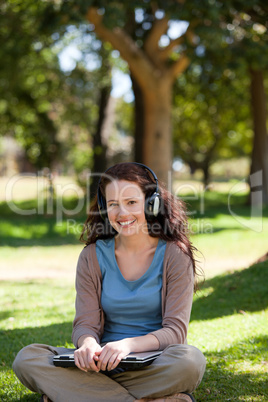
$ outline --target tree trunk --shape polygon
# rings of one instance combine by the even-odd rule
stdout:
[[[185,71],[189,64],[189,60],[185,52],[181,52],[178,58],[172,62],[170,57],[175,47],[183,43],[185,39],[185,34],[191,42],[191,33],[188,26],[187,32],[171,42],[166,48],[159,47],[159,40],[168,30],[169,23],[167,15],[160,19],[154,18],[152,27],[144,39],[143,47],[141,48],[136,41],[131,37],[135,26],[131,25],[130,29],[125,30],[118,26],[112,29],[107,28],[103,22],[103,17],[98,11],[97,7],[92,6],[88,8],[87,16],[88,20],[94,25],[95,31],[101,40],[110,42],[111,45],[120,52],[121,57],[127,62],[132,75],[134,76],[140,88],[143,95],[144,107],[144,123],[143,162],[153,169],[159,177],[159,179],[169,185],[171,180],[172,153],[171,124],[171,93],[174,80]],[[134,24],[133,14],[130,19],[130,23]]]
[[[210,183],[210,165],[208,161],[206,160],[205,160],[202,166],[203,174],[203,183],[205,190],[206,188],[207,190]]]
[[[171,101],[172,81],[162,78],[158,82],[157,79],[153,89],[151,85],[149,90],[143,90],[144,96],[144,130],[145,134],[143,144],[143,162],[154,170],[159,179],[167,185],[169,180],[171,171],[173,154],[172,148],[171,127],[171,109],[172,105]]]
[[[191,161],[187,161],[187,163],[190,169],[190,174],[192,177],[195,173],[198,167],[196,162],[193,160],[189,160]]]
[[[257,203],[268,204],[268,140],[266,124],[266,100],[264,88],[262,71],[258,70],[250,69],[251,81],[251,98],[254,132],[250,177],[251,203],[254,198],[256,204]],[[253,194],[257,189],[260,197],[253,197]]]
[[[102,45],[99,51],[99,55],[102,61],[100,69],[100,77],[101,77],[99,93],[99,99],[98,104],[99,108],[98,113],[98,119],[97,123],[96,130],[93,136],[93,162],[91,170],[93,173],[90,179],[90,190],[89,188],[90,196],[91,201],[96,194],[101,172],[102,174],[107,168],[107,135],[105,135],[106,127],[108,119],[109,111],[109,103],[111,91],[112,84],[111,79],[111,70],[112,70],[109,58],[110,58],[110,50],[108,50]]]
[[[108,85],[103,87],[100,91],[99,106],[99,113],[97,126],[96,131],[93,137],[93,161],[92,172],[95,174],[91,176],[90,187],[90,200],[92,200],[97,191],[98,184],[100,176],[97,174],[104,172],[107,168],[107,156],[106,158],[107,151],[107,147],[103,134],[106,118],[109,99],[110,98],[111,86]]]
[[[134,94],[135,99],[134,118],[135,123],[134,134],[134,158],[136,162],[142,163],[144,162],[143,157],[143,142],[145,137],[144,128],[145,130],[144,123],[144,98],[141,89],[134,76],[131,73],[132,86]]]

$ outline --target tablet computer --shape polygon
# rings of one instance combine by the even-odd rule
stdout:
[[[131,353],[125,357],[121,360],[117,367],[127,369],[135,369],[143,367],[149,365],[163,352],[158,350],[156,351],[143,352],[135,353]],[[65,353],[67,354],[55,355],[53,358],[53,362],[55,366],[62,367],[76,367],[74,359],[74,353]]]

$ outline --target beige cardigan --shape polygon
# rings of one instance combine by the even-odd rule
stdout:
[[[171,242],[167,242],[164,258],[162,289],[162,328],[151,333],[158,338],[160,345],[159,349],[162,350],[170,344],[180,344],[187,343],[187,332],[192,305],[194,282],[192,264],[190,259],[178,246]],[[91,244],[83,249],[79,257],[76,276],[76,313],[73,325],[72,341],[77,348],[78,340],[81,336],[86,335],[93,336],[99,344],[103,333],[104,323],[104,314],[101,305],[101,285],[102,277],[96,254],[96,244]]]

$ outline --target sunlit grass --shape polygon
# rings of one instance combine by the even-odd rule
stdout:
[[[187,200],[190,210],[190,220],[193,230],[192,242],[203,254],[202,264],[207,278],[200,291],[195,295],[188,338],[188,342],[200,348],[207,358],[207,370],[203,381],[195,394],[197,401],[253,401],[264,402],[268,400],[267,386],[268,348],[268,301],[267,280],[268,266],[267,262],[245,269],[267,252],[268,224],[268,208],[261,210],[261,217],[252,217],[250,206],[245,205],[248,195],[245,193],[233,198],[231,212],[228,206],[228,193],[207,192],[202,199],[200,194],[196,200]],[[1,370],[0,375],[0,401],[38,401],[40,397],[26,390],[19,382],[11,370],[11,364],[18,350],[29,343],[35,342],[71,346],[71,334],[74,311],[74,278],[77,259],[83,245],[78,241],[82,223],[86,218],[85,206],[76,214],[61,213],[59,218],[55,209],[52,215],[37,214],[32,216],[17,215],[4,203],[0,203],[1,224],[0,273],[1,282],[0,329]],[[24,201],[16,201],[17,208],[28,209],[36,207],[36,199]],[[64,200],[65,210],[74,210],[79,201],[70,198]]]
[[[268,263],[263,263],[245,270],[212,278],[207,281],[195,296],[188,338],[188,342],[200,348],[207,358],[207,368],[203,382],[195,393],[196,401],[232,401],[247,400],[266,401],[268,397],[266,383],[267,379],[268,346],[267,348],[268,296],[266,282],[268,267]],[[53,344],[58,346],[63,345],[71,347],[71,339],[72,321],[74,314],[74,285],[69,281],[45,280],[38,279],[21,282],[7,281],[2,282],[1,295],[1,322],[0,329],[1,367],[1,374],[2,387],[0,391],[1,401],[30,400],[38,400],[37,396],[33,395],[20,384],[12,372],[11,364],[16,354],[21,347],[33,342]]]

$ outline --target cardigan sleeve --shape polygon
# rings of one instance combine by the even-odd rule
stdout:
[[[163,283],[162,300],[162,328],[151,333],[158,339],[160,345],[159,349],[162,350],[166,347],[172,344],[182,344],[187,343],[187,332],[191,313],[194,284],[194,278],[192,264],[190,257],[183,252],[176,244],[169,244],[164,261]]]
[[[95,257],[94,249],[95,245],[89,245],[83,249],[79,257],[77,266],[76,277],[76,299],[75,306],[76,312],[73,324],[72,341],[77,348],[79,338],[84,335],[88,335],[94,337],[99,344],[102,331],[103,322],[102,311],[100,303],[100,287],[101,289],[100,278],[101,274],[97,260]]]

